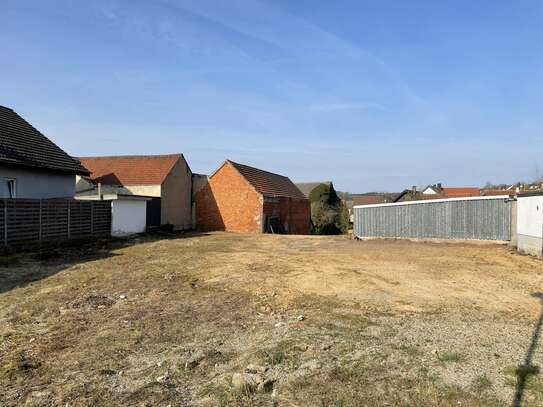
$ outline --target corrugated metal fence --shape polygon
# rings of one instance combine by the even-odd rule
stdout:
[[[435,238],[440,239],[468,239],[509,241],[511,237],[512,202],[505,196],[494,197],[458,198],[408,202],[354,207],[354,233],[356,237]]]
[[[95,236],[109,236],[111,232],[111,201],[79,201],[67,199],[42,200],[36,199],[0,199],[0,248],[13,247],[33,244],[85,238]]]

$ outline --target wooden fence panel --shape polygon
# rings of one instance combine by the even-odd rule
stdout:
[[[35,200],[18,199],[16,200],[7,200],[7,213],[8,215],[6,223],[7,227],[8,245],[14,245],[39,242],[40,236],[40,200]]]
[[[70,213],[70,238],[78,238],[88,236],[92,234],[92,201],[77,201],[69,204]]]
[[[99,236],[110,235],[111,233],[111,220],[112,222],[111,201],[97,201],[92,203],[94,204],[92,211],[92,217],[93,235]]]
[[[65,240],[68,239],[68,200],[42,200],[42,241],[46,242],[51,241]]]
[[[0,203],[0,247],[10,247],[85,238],[96,236],[109,236],[111,229],[111,201],[80,201],[68,199],[41,200],[29,199],[2,199]]]

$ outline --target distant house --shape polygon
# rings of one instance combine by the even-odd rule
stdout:
[[[311,200],[319,198],[323,193],[328,194],[332,191],[335,192],[333,185],[331,181],[324,181],[322,182],[311,182],[297,183],[295,184],[298,188],[304,195],[306,198]],[[315,196],[311,196],[313,192],[318,193],[319,197]]]
[[[154,198],[147,203],[147,226],[172,225],[175,229],[182,230],[193,228],[191,211],[192,193],[192,172],[182,154],[171,154],[173,155],[81,157],[81,161],[91,173],[89,178],[79,178],[77,186],[78,196],[87,192],[90,187],[94,192],[105,187],[122,188],[122,193]]]
[[[543,191],[543,182],[542,180],[530,183],[524,183],[520,182],[512,185],[507,188],[507,190],[512,190],[516,192],[516,193],[533,192]]]
[[[504,189],[481,189],[480,194],[482,196],[495,196],[506,195],[511,197],[516,195],[517,194],[516,190]]]
[[[428,194],[429,190],[425,195],[422,191],[417,190],[416,186],[414,186],[410,189],[406,189],[396,196],[393,202],[405,202],[421,200],[432,199],[438,199],[440,195],[429,193]]]
[[[75,194],[76,175],[89,175],[87,169],[82,166],[79,161],[70,156],[10,108],[0,106],[0,198],[33,198],[37,199],[60,198],[73,198]]]
[[[423,195],[436,195],[443,199],[447,198],[462,197],[471,197],[480,196],[480,188],[474,187],[443,187],[442,184],[428,185],[422,192]]]
[[[196,193],[196,219],[198,228],[207,231],[216,230],[261,233],[265,232],[297,234],[307,234],[310,230],[310,204],[308,200],[289,178],[242,164],[227,160],[210,176],[208,182]]]
[[[433,185],[429,185],[420,191],[414,186],[410,189],[404,190],[393,202],[402,202],[422,200],[443,199],[453,198],[474,197],[481,196],[481,190],[476,187],[444,187],[440,184]]]
[[[392,203],[396,199],[399,194],[397,193],[390,193],[370,192],[372,193],[358,194],[352,196],[354,206],[372,205],[377,204],[388,203]]]

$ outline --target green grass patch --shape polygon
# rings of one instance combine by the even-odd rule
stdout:
[[[406,345],[402,344],[397,348],[401,351],[412,357],[418,356],[422,354],[418,347],[411,345]]]
[[[482,391],[490,389],[492,386],[492,382],[486,375],[482,375],[477,377],[474,381],[473,386],[476,391]]]
[[[460,354],[456,352],[444,352],[446,353],[438,354],[438,359],[440,362],[447,363],[459,363],[463,361],[464,361],[464,357]]]

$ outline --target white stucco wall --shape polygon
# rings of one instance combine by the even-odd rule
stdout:
[[[436,195],[436,192],[431,188],[426,188],[423,192],[422,191],[423,195]]]
[[[131,193],[135,195],[155,197],[162,197],[162,190],[161,185],[124,185],[124,188]]]
[[[72,174],[65,174],[60,172],[56,172],[39,170],[32,170],[20,167],[16,167],[0,166],[0,179],[16,179],[16,198],[40,199],[59,198],[73,198],[75,194],[75,184],[76,176]],[[0,190],[1,195],[4,190]]]
[[[144,200],[133,200],[120,199],[112,201],[112,236],[124,236],[144,232],[146,228],[146,208],[147,202]]]
[[[519,235],[529,236],[539,238],[543,238],[543,196],[531,196],[529,197],[519,197],[517,205],[517,230]]]

